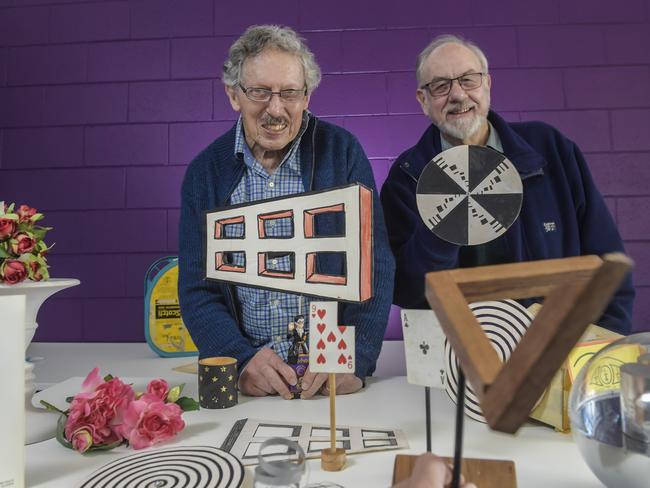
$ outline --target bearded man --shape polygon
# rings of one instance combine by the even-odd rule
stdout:
[[[434,39],[417,58],[417,100],[432,123],[415,146],[402,153],[392,166],[381,193],[390,244],[396,259],[394,303],[405,308],[429,308],[424,295],[424,276],[427,272],[453,268],[526,261],[623,251],[623,245],[615,224],[601,195],[595,186],[586,162],[577,145],[554,128],[542,122],[508,123],[490,108],[491,78],[486,57],[478,46],[457,36],[445,35]],[[496,240],[477,246],[461,246],[444,241],[433,234],[419,217],[416,201],[417,182],[425,166],[440,152],[460,144],[488,146],[504,154],[517,168],[523,183],[523,203],[519,217],[511,227]],[[630,333],[634,289],[629,275],[597,323],[621,334]]]

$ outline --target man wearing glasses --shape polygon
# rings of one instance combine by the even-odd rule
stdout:
[[[318,119],[307,111],[311,95],[320,82],[320,70],[311,52],[292,29],[268,25],[250,27],[231,47],[222,74],[226,94],[234,110],[241,113],[237,123],[198,155],[189,166],[183,182],[180,221],[179,296],[183,320],[199,350],[200,357],[229,356],[237,359],[240,373],[240,390],[245,394],[258,396],[278,394],[287,399],[294,397],[288,388],[297,384],[296,371],[285,363],[291,343],[287,336],[289,323],[297,316],[307,316],[310,301],[290,294],[206,281],[204,267],[204,211],[216,208],[359,182],[374,190],[374,297],[363,304],[346,304],[339,307],[340,324],[356,325],[356,373],[337,375],[336,393],[351,393],[360,389],[366,376],[372,373],[381,347],[391,302],[394,265],[370,164],[357,140],[345,130]],[[307,372],[302,380],[302,398],[310,398],[319,391],[327,393],[326,375]],[[342,275],[346,262],[338,256],[321,256],[317,264],[322,273]],[[266,235],[274,237],[291,236],[293,224],[289,218],[272,220],[265,228]],[[324,217],[318,225],[321,236],[342,234],[342,219]],[[266,262],[267,269],[291,271],[290,256],[278,255]],[[225,229],[230,238],[242,234],[241,224],[234,224]],[[233,264],[242,265],[243,256],[236,252],[229,255]]]
[[[508,123],[490,108],[491,79],[486,58],[478,46],[458,37],[446,35],[434,39],[417,58],[417,84],[416,97],[424,112],[433,122],[415,146],[402,153],[392,166],[381,193],[391,247],[396,258],[395,304],[408,308],[428,308],[424,295],[424,274],[435,270],[593,254],[600,255],[610,252],[623,250],[621,239],[603,198],[595,187],[585,160],[576,144],[549,125],[539,122]],[[422,222],[416,206],[416,188],[418,179],[427,163],[442,151],[461,144],[489,146],[504,154],[516,167],[522,179],[524,200],[519,218],[502,236],[488,243],[476,246],[459,246],[439,239]],[[630,332],[634,290],[629,276],[597,323],[622,334]]]

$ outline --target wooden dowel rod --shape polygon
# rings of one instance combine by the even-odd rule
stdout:
[[[336,450],[336,417],[335,408],[336,386],[336,377],[335,373],[329,373],[329,384],[330,406],[330,430],[331,450],[334,451]]]

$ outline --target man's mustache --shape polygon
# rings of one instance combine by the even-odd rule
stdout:
[[[283,117],[276,117],[268,115],[265,115],[262,119],[261,123],[264,125],[277,125],[284,124],[288,125],[288,121]]]

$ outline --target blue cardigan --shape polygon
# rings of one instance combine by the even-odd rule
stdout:
[[[204,258],[205,242],[205,211],[227,206],[230,196],[245,172],[245,163],[234,155],[235,126],[229,131],[217,139],[198,155],[188,167],[182,186],[179,250],[179,298],[183,320],[199,350],[200,357],[227,356],[236,358],[240,369],[257,351],[251,344],[241,326],[238,305],[233,286],[205,280]],[[361,304],[339,303],[339,320],[341,324],[356,326],[356,375],[362,379],[373,372],[381,347],[393,293],[394,261],[389,246],[381,208],[369,162],[357,140],[348,131],[310,116],[307,128],[301,139],[300,154],[303,183],[306,191],[315,191],[357,182],[373,189],[374,241],[373,298]],[[320,255],[317,265],[321,272],[340,275],[342,263]],[[324,220],[316,231],[322,235],[334,235],[336,222]]]
[[[508,123],[491,110],[488,118],[500,136],[504,152],[517,168],[523,181],[523,202],[520,216],[504,235],[481,249],[463,247],[446,242],[435,236],[420,219],[416,203],[416,187],[418,178],[428,162],[441,151],[439,130],[431,124],[417,144],[400,155],[392,166],[381,193],[390,242],[396,261],[395,304],[409,308],[429,308],[424,296],[424,276],[426,272],[481,264],[480,255],[498,258],[500,262],[516,262],[623,251],[623,244],[614,222],[602,197],[595,186],[586,163],[578,147],[554,128],[541,122]],[[614,331],[625,334],[630,332],[634,289],[629,275],[597,323]]]

